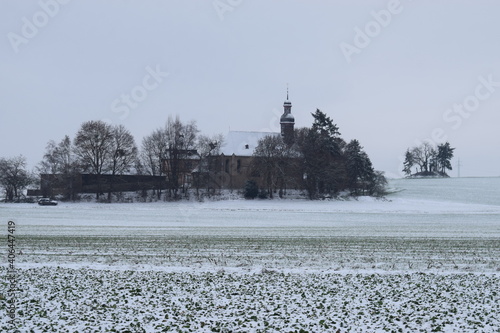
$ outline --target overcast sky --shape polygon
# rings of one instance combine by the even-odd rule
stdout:
[[[196,120],[201,133],[210,135],[235,130],[258,131],[279,131],[279,116],[282,112],[288,83],[296,127],[311,126],[313,112],[318,108],[329,115],[339,127],[343,139],[358,139],[369,155],[376,169],[385,171],[391,177],[401,176],[402,158],[406,149],[424,140],[440,143],[447,140],[456,148],[451,176],[457,176],[457,157],[461,162],[461,176],[500,176],[500,1],[317,1],[281,0],[134,1],[130,0],[98,1],[66,0],[14,1],[0,0],[0,157],[26,156],[31,167],[41,161],[48,140],[60,141],[67,133],[72,139],[82,123],[89,120],[103,120],[128,127],[139,146],[142,138],[165,123],[169,115],[179,115],[182,121]]]

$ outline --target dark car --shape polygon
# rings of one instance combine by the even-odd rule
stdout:
[[[45,206],[46,205],[51,205],[53,206],[58,204],[58,202],[49,198],[42,198],[38,200],[38,204],[41,205]]]

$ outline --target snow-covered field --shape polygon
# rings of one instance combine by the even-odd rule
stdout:
[[[391,187],[404,190],[387,196],[386,200],[367,198],[345,201],[323,201],[287,200],[117,204],[61,203],[53,208],[29,204],[0,204],[0,215],[6,234],[8,219],[16,223],[16,259],[18,293],[17,322],[21,331],[90,332],[112,331],[149,332],[166,331],[195,332],[300,332],[387,332],[443,331],[454,332],[499,332],[500,321],[500,178],[462,178],[458,179],[391,180]],[[4,314],[6,282],[1,281],[0,309]],[[9,328],[8,317],[1,315],[0,328]],[[3,260],[0,276],[5,276],[7,258]]]

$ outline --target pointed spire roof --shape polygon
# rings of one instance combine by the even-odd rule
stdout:
[[[286,123],[294,123],[295,120],[293,115],[291,113],[292,104],[289,100],[289,94],[288,83],[287,85],[287,98],[283,105],[284,107],[284,112],[282,116],[280,118],[280,122],[281,124]]]
[[[286,102],[285,100],[284,105],[291,105],[291,102],[289,100],[289,94],[288,83],[287,85],[287,91]]]

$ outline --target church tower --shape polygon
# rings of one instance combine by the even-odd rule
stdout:
[[[291,113],[291,109],[292,105],[289,100],[288,91],[287,87],[287,96],[286,100],[283,105],[284,109],[284,112],[280,119],[281,130],[281,134],[285,142],[285,143],[289,144],[293,143],[294,139],[294,125],[295,121],[294,117]]]

